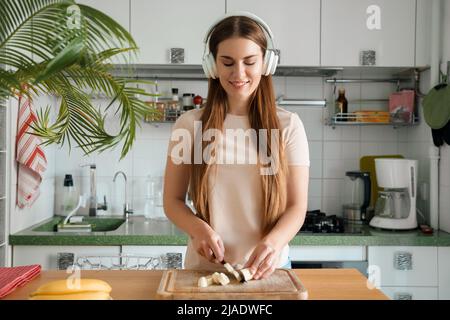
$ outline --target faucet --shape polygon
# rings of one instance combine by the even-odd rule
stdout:
[[[80,167],[84,167],[89,166],[90,168],[90,186],[89,207],[89,216],[97,216],[97,210],[107,210],[107,207],[106,196],[104,196],[104,202],[103,204],[99,204],[97,203],[96,182],[96,165],[94,164],[88,164],[84,165],[80,165]]]
[[[130,214],[133,214],[133,210],[131,209],[129,209],[129,205],[127,201],[127,178],[126,174],[122,171],[119,171],[115,173],[113,180],[114,183],[116,179],[119,174],[120,174],[124,177],[125,185],[125,200],[123,212],[124,217],[127,222]]]

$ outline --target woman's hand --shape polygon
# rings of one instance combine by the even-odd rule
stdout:
[[[278,263],[280,254],[280,250],[277,250],[275,247],[264,241],[262,241],[254,250],[249,259],[243,268],[250,268],[253,273],[253,279],[264,279],[270,276],[275,270]]]
[[[219,234],[214,231],[207,223],[203,222],[198,228],[196,228],[191,236],[193,245],[197,253],[199,254],[211,262],[216,263],[221,263],[224,258],[224,251],[225,251],[223,242]]]

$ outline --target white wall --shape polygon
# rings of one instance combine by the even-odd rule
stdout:
[[[16,206],[17,180],[17,167],[12,154],[10,168],[12,168],[10,184],[11,188],[10,197],[10,233],[14,233],[19,231],[43,220],[52,216],[54,211],[53,206],[55,175],[55,146],[48,146],[43,148],[48,164],[47,170],[45,171],[42,182],[40,186],[40,195],[32,206],[21,209]],[[9,150],[15,151],[15,140],[17,128],[17,115],[18,109],[17,100],[11,100],[11,138]],[[54,105],[56,99],[44,96],[35,99],[33,105],[35,111],[48,105]]]
[[[450,197],[447,196],[450,194],[450,146],[445,144],[440,149],[441,154],[440,165],[439,188],[440,200],[439,209],[440,213],[439,222],[441,229],[450,232]],[[443,0],[443,4],[442,37],[442,60],[441,69],[445,74],[447,71],[447,61],[450,61],[450,0]]]

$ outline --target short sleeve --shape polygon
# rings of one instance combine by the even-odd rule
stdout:
[[[302,122],[297,113],[292,113],[290,119],[289,125],[286,129],[286,134],[285,153],[288,165],[293,165],[310,166],[309,152],[309,148],[306,133]]]

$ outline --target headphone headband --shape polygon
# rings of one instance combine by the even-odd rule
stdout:
[[[214,23],[208,30],[204,38],[204,48],[202,64],[205,75],[209,78],[217,79],[217,71],[214,57],[209,48],[209,43],[210,37],[214,30],[220,22],[227,18],[235,16],[243,16],[251,19],[260,27],[265,35],[267,42],[267,48],[264,54],[264,59],[262,71],[262,75],[268,76],[266,75],[274,74],[279,60],[279,53],[275,48],[272,31],[266,23],[259,17],[249,12],[243,11],[229,13],[223,16]]]
[[[215,21],[208,30],[205,36],[203,41],[205,45],[207,44],[210,36],[212,32],[219,23],[223,20],[229,17],[236,16],[244,16],[249,18],[253,20],[260,25],[265,32],[266,32],[271,43],[273,49],[275,48],[274,45],[274,40],[273,42],[274,37],[272,32],[269,26],[260,18],[254,14],[249,12],[243,11],[237,11],[235,12],[231,12],[226,14],[220,18]]]

